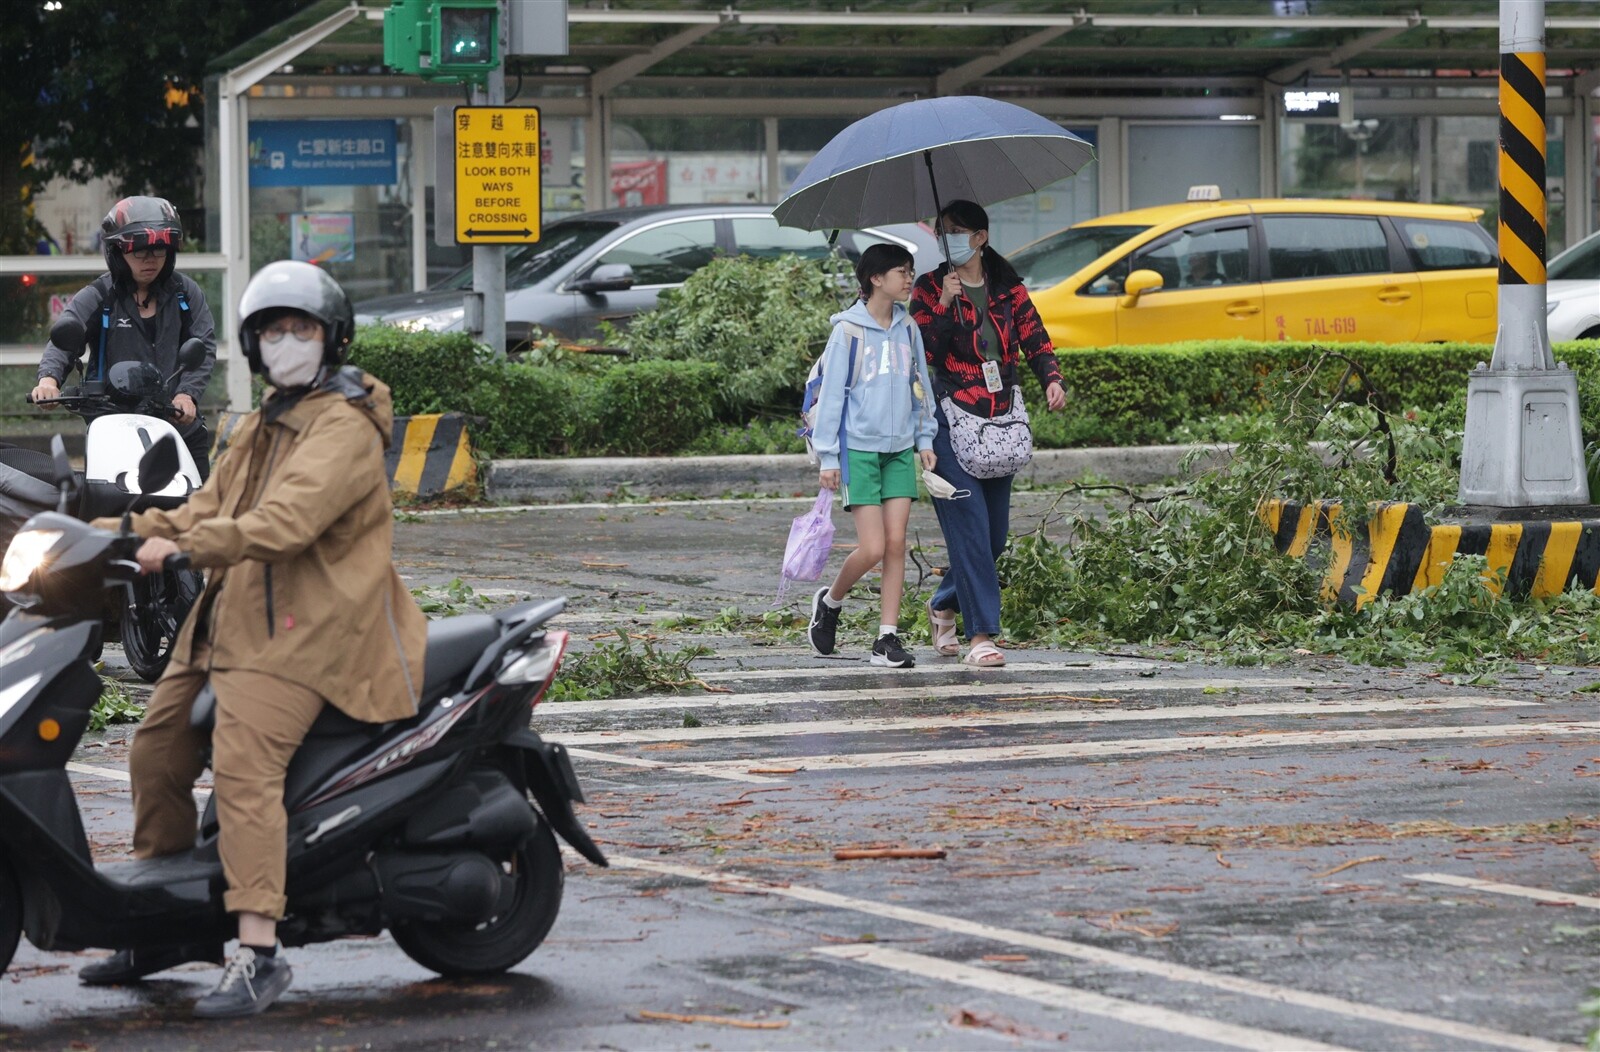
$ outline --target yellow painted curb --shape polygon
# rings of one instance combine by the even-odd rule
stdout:
[[[459,413],[446,413],[394,418],[391,445],[384,456],[392,491],[426,498],[469,492],[477,487],[477,468],[464,415]],[[223,412],[219,417],[213,451],[213,462],[221,454],[247,414]]]
[[[1391,502],[1374,506],[1362,537],[1351,537],[1338,501],[1296,502],[1273,500],[1263,502],[1258,515],[1272,533],[1278,550],[1292,557],[1310,559],[1324,568],[1321,592],[1324,598],[1361,606],[1380,591],[1399,596],[1439,584],[1455,555],[1484,555],[1488,561],[1485,577],[1497,589],[1502,581],[1512,598],[1547,597],[1561,594],[1574,584],[1600,592],[1600,520],[1426,523],[1418,505]]]

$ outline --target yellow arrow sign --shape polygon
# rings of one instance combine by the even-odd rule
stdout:
[[[537,242],[541,236],[541,151],[539,110],[535,107],[460,106],[454,110],[455,169],[455,234],[457,243],[480,244]]]

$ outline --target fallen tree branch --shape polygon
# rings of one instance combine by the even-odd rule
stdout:
[[[878,848],[876,849],[839,849],[834,852],[833,857],[837,861],[877,859],[945,859],[948,853],[942,848]]]

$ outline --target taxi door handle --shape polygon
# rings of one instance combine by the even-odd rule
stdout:
[[[1396,287],[1389,287],[1381,290],[1378,294],[1378,298],[1382,301],[1388,303],[1399,303],[1411,299],[1411,293],[1403,289]]]
[[[1262,308],[1259,304],[1254,304],[1247,301],[1237,301],[1227,305],[1223,310],[1232,317],[1241,318],[1259,314]]]

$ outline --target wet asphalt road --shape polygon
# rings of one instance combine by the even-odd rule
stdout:
[[[1589,776],[1600,774],[1600,713],[1586,691],[1600,671],[1532,668],[1490,684],[1460,686],[1425,669],[1375,670],[1304,658],[1267,670],[1168,660],[1163,656],[1012,650],[1007,670],[968,670],[919,644],[916,670],[872,669],[860,638],[826,661],[792,643],[659,629],[664,617],[769,605],[786,524],[805,503],[701,504],[425,517],[397,527],[398,559],[417,585],[461,578],[485,595],[570,594],[575,602],[563,621],[579,643],[615,627],[715,649],[694,668],[717,692],[541,705],[534,725],[571,747],[591,802],[580,811],[615,863],[606,871],[572,860],[562,915],[545,947],[501,980],[443,982],[407,960],[387,937],[292,950],[297,983],[279,1006],[250,1023],[199,1025],[187,1007],[215,981],[216,970],[194,965],[133,988],[84,990],[72,973],[95,954],[46,954],[25,946],[0,985],[0,1049],[523,1048],[1543,1048],[1582,1043],[1589,1022],[1577,1011],[1595,975],[1600,859]],[[122,858],[129,827],[124,728],[85,743],[75,778],[96,852]],[[942,859],[835,860],[850,848],[942,849]],[[1049,499],[1022,495],[1016,518],[1027,529]],[[913,527],[930,548],[939,535],[920,506]]]

